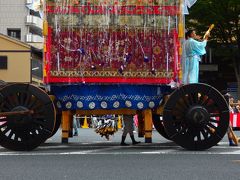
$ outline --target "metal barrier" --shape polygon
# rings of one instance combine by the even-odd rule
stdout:
[[[240,113],[230,113],[230,121],[234,130],[240,130]]]

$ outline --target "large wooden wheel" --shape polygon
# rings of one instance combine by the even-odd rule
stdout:
[[[48,95],[44,91],[39,88],[29,84],[9,84],[0,88],[0,145],[8,149],[21,151],[26,150],[31,150],[37,147],[47,139],[51,135],[54,128],[55,122],[55,109],[53,104],[51,100]]]
[[[156,114],[153,114],[152,117],[152,121],[155,128],[158,132],[158,133],[164,137],[165,138],[169,140],[170,140],[170,138],[166,132],[164,126],[163,121],[161,116]]]
[[[204,84],[191,84],[180,87],[173,92],[168,100],[165,105],[163,113],[163,120],[165,129],[170,138],[171,139],[184,148],[191,150],[204,150],[210,148],[218,143],[224,136],[227,130],[229,123],[229,110],[228,105],[221,93],[214,88],[208,85]]]
[[[61,122],[62,114],[58,113],[56,113],[55,124],[54,128],[52,132],[52,133],[49,138],[55,135],[59,128],[61,124]]]

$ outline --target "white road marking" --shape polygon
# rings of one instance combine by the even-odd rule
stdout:
[[[51,147],[46,146],[42,147],[42,146],[38,148],[38,151],[28,152],[14,152],[5,150],[5,152],[0,152],[0,156],[43,156],[50,155],[48,156],[61,155],[101,155],[99,154],[106,155],[119,155],[123,154],[130,155],[152,155],[157,154],[155,155],[162,154],[190,154],[188,155],[195,154],[240,154],[240,147],[218,146],[213,147],[209,150],[203,151],[189,151],[185,150],[180,147],[176,146],[164,146],[164,148],[170,148],[168,149],[163,149],[151,151],[151,145],[149,148],[149,151],[138,151],[137,149],[138,147],[140,148],[145,146],[129,146],[124,147],[120,146],[108,146],[104,148],[104,146],[84,146],[90,148],[92,147],[97,148],[99,147],[99,149],[94,149],[74,151],[71,152],[71,148],[65,145],[63,146],[49,146]],[[40,149],[45,149],[49,148],[51,149],[54,147],[57,151],[59,147],[60,148],[67,148],[59,152],[38,152],[42,150]],[[130,150],[134,148],[135,150],[133,151]],[[225,151],[223,153],[223,150],[227,150]],[[152,146],[152,147],[156,147],[157,146]]]
[[[97,141],[89,143],[82,142],[84,143],[76,143],[72,142],[68,144],[53,143],[49,142],[44,144],[44,145],[39,147],[35,150],[30,152],[18,152],[10,151],[0,146],[0,156],[46,156],[73,155],[119,155],[123,154],[128,155],[148,155],[171,154],[190,154],[188,155],[195,154],[228,154],[232,155],[236,154],[240,154],[240,146],[233,147],[229,147],[227,142],[219,142],[217,147],[215,146],[208,150],[202,151],[189,151],[185,150],[181,147],[173,144],[169,145],[153,144],[145,144],[143,143],[139,145],[131,146],[119,146],[115,144],[113,145],[109,144],[101,145],[102,141]],[[56,150],[58,152],[51,152]],[[48,149],[50,152],[46,152]]]

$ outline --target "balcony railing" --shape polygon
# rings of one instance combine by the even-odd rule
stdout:
[[[43,29],[43,20],[41,18],[31,15],[27,15],[26,20],[26,24],[32,26],[39,27],[37,28]]]
[[[26,42],[31,43],[42,43],[43,41],[43,37],[37,35],[31,34],[27,34],[26,37]]]

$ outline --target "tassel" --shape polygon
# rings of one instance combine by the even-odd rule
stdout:
[[[179,22],[178,27],[178,36],[179,38],[183,38],[184,36],[184,26],[182,22]]]
[[[47,36],[48,34],[48,24],[47,20],[44,20],[43,23],[43,36]]]

